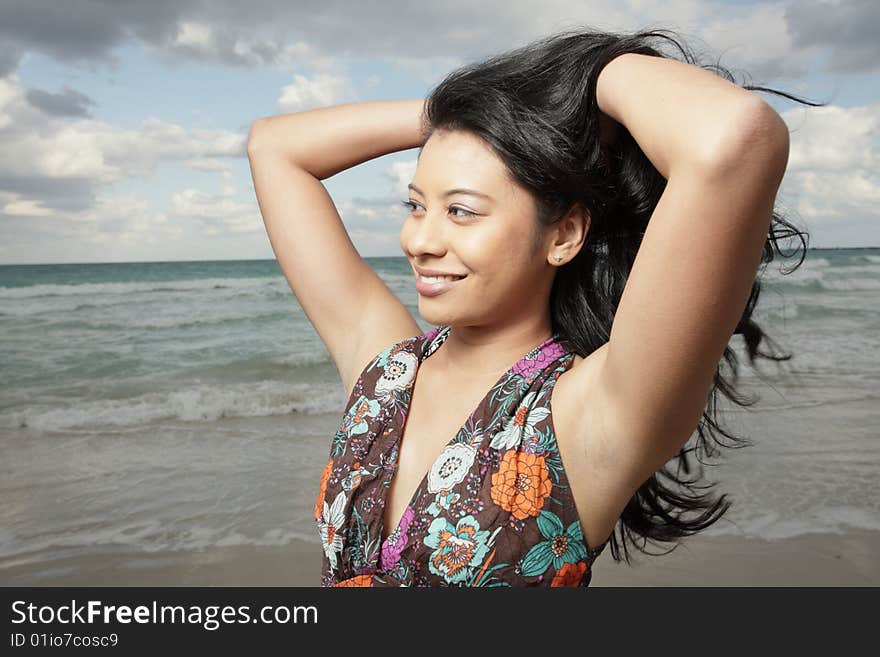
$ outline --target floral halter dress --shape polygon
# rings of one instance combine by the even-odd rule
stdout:
[[[382,541],[385,500],[397,466],[400,442],[419,365],[446,341],[451,327],[441,326],[388,347],[367,365],[354,387],[321,477],[314,513],[323,549],[321,586],[589,586],[592,564],[609,541],[591,549],[586,543],[555,438],[550,405],[552,390],[558,377],[572,365],[574,353],[557,333],[523,356],[489,390],[422,479],[397,527]]]

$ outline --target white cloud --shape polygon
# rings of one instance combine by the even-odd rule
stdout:
[[[845,107],[830,105],[823,107],[796,107],[781,114],[792,131],[791,140],[792,144],[788,167],[789,171],[801,169],[837,170],[872,169],[880,168],[880,144],[877,139],[880,134],[880,103],[871,106]]]
[[[173,42],[175,45],[204,50],[213,44],[213,39],[211,27],[205,24],[188,21],[182,21],[178,26],[178,32]]]
[[[306,10],[302,4],[267,0],[244,4],[223,0],[197,6],[186,0],[134,14],[113,4],[97,15],[79,11],[73,0],[69,23],[59,27],[34,8],[22,6],[14,13],[0,7],[0,36],[15,53],[40,52],[66,64],[86,60],[114,63],[113,48],[135,40],[163,59],[178,61],[182,58],[231,66],[278,67],[299,71],[278,93],[278,112],[291,112],[358,100],[358,90],[345,65],[379,57],[429,87],[455,67],[558,29],[580,25],[623,32],[645,27],[672,27],[695,46],[722,56],[721,65],[751,74],[754,82],[813,96],[798,78],[821,69],[821,58],[833,53],[835,65],[843,72],[877,66],[877,59],[858,54],[873,47],[870,3],[852,3],[826,21],[827,3],[809,1],[802,12],[794,2],[725,3],[696,0],[634,0],[630,2],[549,0],[537,12],[533,3],[492,0],[476,5],[459,0],[425,4],[393,1],[376,5],[328,0]],[[164,241],[183,240],[214,235],[218,245],[225,235],[231,257],[236,253],[236,240],[248,239],[252,254],[268,245],[256,202],[236,193],[234,160],[245,156],[246,135],[228,130],[193,130],[158,116],[146,116],[136,128],[124,128],[84,116],[52,116],[32,104],[16,75],[0,79],[0,242],[20,238],[42,254],[48,239],[59,240],[58,254],[75,241],[86,255],[97,244],[115,248],[118,257],[137,252],[138,244],[162,248]],[[829,225],[857,218],[877,219],[880,196],[878,136],[880,125],[878,105],[858,107],[795,108],[783,114],[793,131],[789,169],[783,186],[801,215]],[[351,235],[363,254],[398,253],[396,221],[405,215],[399,202],[415,172],[416,160],[395,163],[383,174],[389,182],[389,195],[340,201],[339,208]],[[183,165],[196,172],[217,174],[218,187],[208,191],[192,180],[180,179],[164,199],[150,203],[129,190],[137,179],[166,183],[156,173],[167,163]],[[363,90],[395,82],[392,76],[374,72],[363,81]],[[201,255],[222,254],[207,244]],[[348,21],[335,20],[342,11]]]
[[[351,80],[345,76],[324,73],[320,73],[310,78],[300,74],[294,74],[292,83],[283,87],[277,103],[280,113],[288,113],[302,111],[356,100],[357,95]]]
[[[104,121],[85,118],[61,119],[46,114],[29,104],[17,75],[0,80],[0,151],[8,155],[0,159],[0,190],[14,195],[15,203],[5,205],[6,214],[31,214],[27,209],[42,206],[60,211],[90,207],[99,188],[104,185],[153,175],[160,163],[168,160],[193,161],[195,169],[204,170],[219,158],[241,157],[245,154],[246,136],[223,130],[188,130],[176,124],[154,117],[144,119],[139,129],[120,128]]]
[[[798,212],[816,222],[832,224],[853,218],[872,218],[880,223],[880,129],[880,103],[858,107],[831,106],[812,108],[795,108],[781,114],[791,130],[789,163],[783,187],[787,196],[796,196]]]
[[[146,117],[137,129],[120,128],[103,121],[84,118],[60,118],[46,114],[29,104],[17,75],[0,80],[0,150],[8,156],[0,158],[0,241],[6,245],[0,252],[5,262],[36,262],[141,259],[152,249],[164,254],[169,246],[189,234],[188,244],[207,234],[238,235],[246,233],[256,237],[249,248],[251,256],[266,238],[255,201],[238,201],[230,161],[245,154],[246,136],[223,130],[191,130],[157,117]],[[142,178],[153,178],[161,165],[177,161],[199,172],[219,173],[220,191],[212,194],[189,186],[170,195],[167,208],[157,208],[137,193],[118,191],[115,186]]]
[[[769,84],[775,79],[781,77],[799,77],[806,74],[808,69],[805,53],[798,53],[789,34],[785,6],[780,3],[769,3],[742,6],[735,9],[728,7],[699,29],[699,37],[721,56],[721,65],[742,70],[749,73],[755,81]]]
[[[1,210],[6,214],[32,217],[49,216],[52,214],[51,210],[42,206],[40,201],[28,200],[17,200],[9,202]]]
[[[386,176],[390,178],[393,184],[392,192],[396,197],[405,198],[408,194],[408,184],[412,182],[417,166],[417,159],[394,162],[386,173]]]
[[[0,75],[15,68],[22,53],[37,51],[63,62],[91,61],[113,64],[115,48],[134,39],[161,56],[207,61],[235,67],[293,67],[335,55],[398,58],[404,65],[417,64],[435,57],[471,57],[525,42],[532,37],[574,24],[623,32],[649,26],[667,26],[704,37],[713,47],[736,49],[739,65],[747,63],[763,75],[772,71],[796,73],[805,56],[819,48],[831,54],[833,71],[877,70],[877,7],[872,0],[829,3],[815,0],[787,0],[739,3],[701,0],[546,0],[539,5],[523,0],[488,0],[478,3],[456,0],[418,3],[402,0],[368,3],[334,0],[310,3],[281,0],[253,0],[244,4],[236,0],[178,0],[172,3],[150,3],[149,8],[135,11],[124,3],[106,3],[97,11],[90,0],[66,0],[64,21],[34,3],[0,3],[0,40],[6,45]]]
[[[235,188],[225,186],[219,193],[213,194],[190,188],[173,193],[171,200],[171,207],[168,213],[169,218],[178,221],[188,221],[197,220],[207,235],[250,232],[263,233],[265,229],[256,206],[252,203],[242,203],[235,200]]]

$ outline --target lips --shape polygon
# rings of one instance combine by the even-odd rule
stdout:
[[[421,275],[416,276],[416,289],[419,294],[423,296],[432,297],[442,294],[452,289],[463,281],[466,276],[452,280],[442,280],[434,282],[428,282],[423,279]]]

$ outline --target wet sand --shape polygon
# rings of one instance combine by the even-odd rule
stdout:
[[[653,557],[637,553],[633,565],[613,562],[609,546],[594,564],[593,587],[663,586],[880,586],[880,531],[854,531],[846,534],[810,534],[770,541],[755,538],[694,536],[667,555]],[[285,546],[271,547],[220,547],[201,550],[144,553],[140,552],[107,552],[57,558],[49,562],[34,560],[23,562],[22,557],[0,560],[0,585],[12,586],[319,586],[320,545],[297,540]]]

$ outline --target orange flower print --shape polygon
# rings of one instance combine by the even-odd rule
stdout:
[[[332,471],[333,460],[329,459],[322,472],[319,491],[316,500],[314,510],[314,515],[315,519],[319,519],[321,516],[324,500],[327,483],[329,477]]]
[[[355,576],[338,582],[332,585],[334,587],[371,587],[372,583],[373,575],[368,573]]]
[[[537,516],[551,491],[552,487],[543,455],[524,453],[514,449],[505,453],[498,471],[492,475],[491,497],[493,501],[503,509],[509,511],[518,519],[523,520],[531,516]]]
[[[582,580],[587,568],[587,564],[583,561],[574,563],[569,562],[564,564],[556,573],[550,587],[577,587]]]

